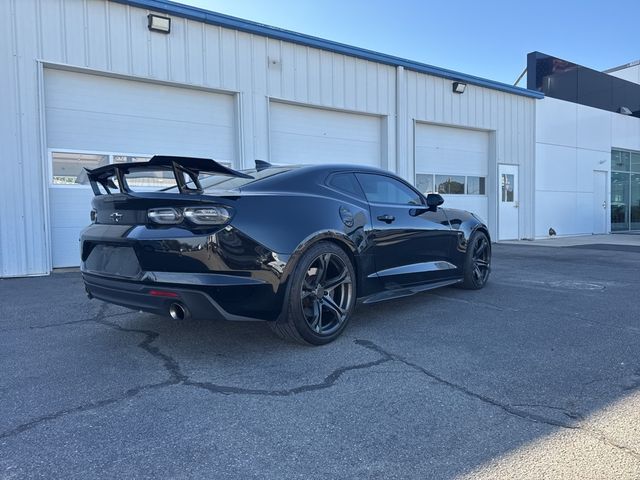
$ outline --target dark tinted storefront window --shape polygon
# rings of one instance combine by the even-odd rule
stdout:
[[[537,52],[533,52],[528,55],[527,76],[527,85],[529,89],[543,92],[546,96],[619,113],[625,111],[636,117],[640,117],[640,85],[554,57]]]

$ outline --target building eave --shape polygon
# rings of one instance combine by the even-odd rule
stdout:
[[[119,3],[192,20],[236,30],[333,52],[396,67],[400,66],[408,70],[431,75],[512,94],[538,99],[545,97],[541,92],[526,89],[495,81],[394,56],[308,35],[274,27],[192,6],[182,4],[166,0],[110,0]]]

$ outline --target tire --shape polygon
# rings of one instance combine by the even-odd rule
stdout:
[[[487,235],[480,231],[476,231],[472,235],[469,241],[464,261],[463,270],[463,280],[461,287],[465,289],[475,290],[483,288],[487,284],[491,269],[491,244]]]
[[[282,319],[269,323],[272,330],[283,339],[311,345],[322,345],[332,342],[343,332],[349,321],[355,305],[356,297],[356,278],[354,268],[347,254],[335,244],[328,242],[319,242],[307,250],[300,258],[291,276]]]

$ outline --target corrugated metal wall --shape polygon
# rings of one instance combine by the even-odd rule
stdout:
[[[236,167],[251,165],[255,158],[269,159],[269,98],[383,116],[383,164],[412,180],[413,168],[412,123],[414,119],[442,123],[454,123],[498,131],[496,140],[499,162],[533,165],[533,100],[470,85],[465,95],[451,95],[451,81],[325,51],[174,17],[170,36],[149,32],[145,10],[102,0],[5,0],[0,3],[0,53],[3,67],[0,71],[0,89],[3,93],[3,107],[0,111],[1,176],[0,187],[0,276],[48,273],[50,266],[47,195],[44,162],[45,143],[42,115],[42,62],[70,66],[201,87],[239,92],[241,114],[238,134],[241,144]],[[396,125],[396,103],[403,109],[397,114],[401,121]],[[528,189],[523,188],[524,197],[529,204]],[[530,173],[526,169],[520,176],[527,177]]]

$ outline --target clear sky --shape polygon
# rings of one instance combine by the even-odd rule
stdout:
[[[640,38],[637,25],[640,20],[640,0],[540,0],[534,1],[512,0],[392,0],[179,0],[179,2],[254,21],[311,35],[512,84],[525,67],[527,53],[536,50],[596,69],[602,70],[640,59]]]

